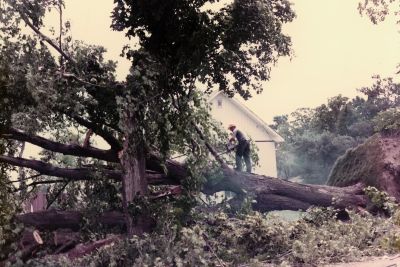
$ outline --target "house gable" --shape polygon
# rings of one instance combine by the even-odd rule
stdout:
[[[212,114],[214,118],[222,123],[224,128],[230,123],[235,123],[238,127],[251,136],[252,139],[256,141],[265,141],[279,143],[284,142],[284,139],[272,129],[260,118],[244,105],[237,100],[233,98],[228,97],[220,91],[215,93],[210,96],[209,101],[212,106]]]

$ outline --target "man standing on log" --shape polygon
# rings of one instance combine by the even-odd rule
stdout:
[[[246,167],[246,171],[251,174],[251,170],[250,149],[250,143],[248,139],[244,133],[242,131],[238,130],[235,124],[231,124],[227,127],[232,133],[232,137],[230,138],[229,143],[231,143],[235,142],[235,138],[238,142],[238,144],[236,147],[236,170],[238,171],[242,171],[242,158],[244,159]]]

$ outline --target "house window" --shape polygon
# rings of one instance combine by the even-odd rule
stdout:
[[[217,101],[217,105],[219,108],[222,107],[222,99],[218,99]]]

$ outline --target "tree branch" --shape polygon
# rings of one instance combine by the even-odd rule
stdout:
[[[76,122],[89,129],[92,129],[94,133],[95,133],[100,136],[110,145],[112,150],[119,151],[123,148],[121,144],[110,132],[106,130],[94,123],[76,115],[69,114],[67,113],[63,113],[65,114],[69,117],[76,121]]]
[[[276,178],[230,170],[223,170],[223,179],[216,183],[211,182],[203,187],[203,193],[210,194],[224,190],[242,194],[246,193],[254,198],[255,202],[252,207],[256,210],[264,212],[274,210],[304,210],[312,206],[320,206],[325,207],[332,206],[337,208],[356,207],[365,207],[368,202],[368,200],[361,188],[365,187],[362,184],[341,188],[330,186],[323,186],[307,184],[299,184]]]
[[[16,180],[14,181],[10,181],[5,184],[10,184],[15,183],[22,182],[38,177],[42,175],[40,172],[39,174],[38,174],[28,177],[21,179]]]
[[[65,182],[65,180],[44,180],[46,181],[41,181],[33,182],[29,184],[26,185],[26,187],[30,187],[38,185],[46,184],[50,184],[59,183]]]
[[[76,61],[63,51],[62,48],[57,45],[52,39],[48,37],[44,34],[36,27],[31,23],[29,19],[26,15],[24,11],[17,7],[11,2],[13,1],[7,1],[10,5],[16,9],[16,10],[20,15],[22,19],[38,36],[52,47],[63,57],[72,63],[76,64]]]
[[[217,161],[219,162],[223,169],[230,169],[229,167],[224,161],[213,147],[207,141],[203,133],[199,127],[193,122],[191,122],[192,125],[195,129],[200,138],[204,141],[207,148]]]
[[[46,207],[46,209],[47,211],[50,207],[57,199],[61,194],[67,186],[69,183],[69,181],[67,181],[63,186],[60,190],[59,188],[59,190],[51,201],[49,201]]]
[[[59,74],[65,78],[71,78],[83,84],[84,85],[96,87],[103,88],[107,88],[106,86],[93,83],[86,81],[83,79],[79,77],[72,73],[68,73],[64,72]]]
[[[220,164],[224,170],[230,170],[229,166],[224,161],[217,152],[206,139],[206,138],[201,129],[197,126],[195,122],[191,121],[191,125],[195,128],[195,130],[201,139],[204,141],[206,146],[209,151]],[[171,96],[173,106],[177,109],[175,110],[180,111],[179,106],[179,105],[173,96]]]
[[[102,150],[97,148],[91,147],[84,147],[74,144],[67,145],[44,138],[39,136],[31,135],[16,129],[11,128],[4,134],[2,134],[2,137],[30,143],[51,151],[61,153],[67,155],[71,155],[81,157],[90,157],[111,162],[119,162],[117,152],[112,150]]]
[[[2,155],[0,155],[0,162],[6,163],[15,166],[30,168],[40,173],[41,174],[30,177],[33,178],[42,175],[46,175],[68,179],[70,181],[92,180],[99,176],[107,177],[116,181],[121,181],[122,173],[120,170],[115,170],[87,168],[62,168],[54,166],[51,164],[36,160],[30,160],[22,158],[18,158]],[[183,172],[181,175],[180,171],[185,171],[185,168],[174,168],[173,165],[168,164],[166,165],[172,167],[169,175],[164,175],[162,172],[146,171],[146,178],[149,184],[156,185],[166,184],[170,185],[179,184],[179,179],[183,179]],[[35,185],[34,183],[27,186]],[[172,176],[177,174],[177,177]],[[18,182],[17,180],[12,182]],[[45,181],[40,183],[46,183]],[[51,183],[49,180],[47,183]]]
[[[102,175],[118,181],[120,180],[122,175],[120,171],[102,169],[100,171],[88,168],[62,168],[51,165],[51,164],[36,160],[29,160],[22,158],[8,157],[10,156],[0,155],[0,162],[7,163],[16,166],[29,168],[39,172],[44,175],[46,175],[65,178],[74,181],[84,180],[88,180],[92,179],[97,175]]]

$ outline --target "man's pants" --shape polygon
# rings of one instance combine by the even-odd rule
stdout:
[[[246,171],[250,173],[251,171],[250,149],[250,143],[247,141],[243,142],[239,142],[239,143],[236,149],[236,170],[241,171],[242,171],[242,158],[244,159],[246,167]]]

